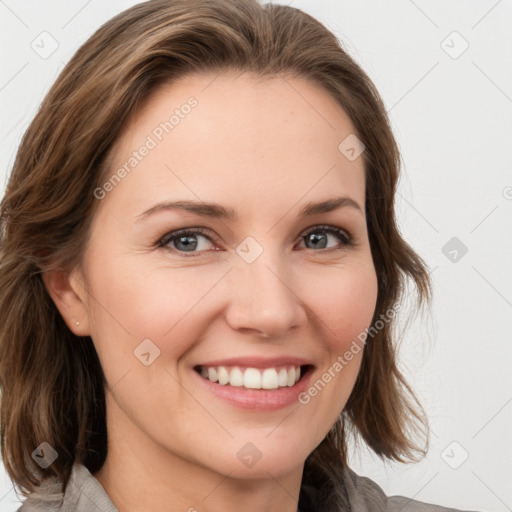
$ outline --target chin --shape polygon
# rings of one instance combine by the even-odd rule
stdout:
[[[282,477],[297,469],[302,467],[308,455],[314,450],[313,446],[309,451],[302,440],[307,438],[294,439],[292,435],[287,437],[286,441],[279,439],[271,440],[272,434],[265,440],[266,433],[260,433],[257,440],[251,441],[251,435],[246,436],[244,441],[233,440],[230,444],[231,450],[226,443],[223,451],[218,460],[223,460],[223,464],[216,470],[221,473],[230,475],[230,477],[242,479],[267,478],[271,475],[276,478]]]

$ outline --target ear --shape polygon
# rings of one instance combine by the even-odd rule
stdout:
[[[70,330],[77,336],[86,336],[90,335],[90,329],[89,314],[87,304],[85,300],[86,295],[82,285],[80,287],[77,276],[78,270],[74,269],[70,272],[59,270],[54,270],[44,273],[42,277],[43,281],[48,292]]]

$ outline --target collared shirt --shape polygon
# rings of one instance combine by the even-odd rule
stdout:
[[[54,476],[44,480],[38,490],[29,495],[17,512],[119,512],[104,489],[99,482],[84,465],[74,464],[66,491],[63,496],[61,482]],[[350,505],[350,512],[469,512],[425,503],[401,496],[387,497],[381,488],[374,482],[368,478],[359,476],[349,468],[345,468],[342,474]],[[300,512],[323,512],[319,508],[314,489],[308,489],[304,494],[308,498],[304,500],[307,508],[302,507]],[[344,510],[338,512],[349,512]]]

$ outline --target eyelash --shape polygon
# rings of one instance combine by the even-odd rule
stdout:
[[[202,228],[188,228],[182,230],[174,231],[163,236],[157,243],[158,247],[162,248],[171,252],[180,254],[180,256],[187,257],[197,257],[206,252],[211,252],[209,251],[197,251],[189,253],[172,248],[167,246],[169,243],[181,237],[192,235],[202,235],[209,239],[210,241],[215,242],[209,230]],[[325,251],[341,250],[346,247],[355,245],[351,236],[346,230],[327,225],[321,225],[310,228],[299,236],[302,240],[307,236],[313,233],[321,232],[323,234],[333,234],[343,243],[342,247],[336,248],[332,248],[322,249]],[[315,252],[322,252],[320,251],[315,251],[311,249]]]

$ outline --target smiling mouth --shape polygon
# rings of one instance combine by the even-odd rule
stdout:
[[[254,390],[277,390],[292,387],[298,383],[303,377],[313,369],[313,365],[283,365],[278,367],[260,368],[233,366],[197,366],[193,369],[206,380],[224,386],[229,386]]]

